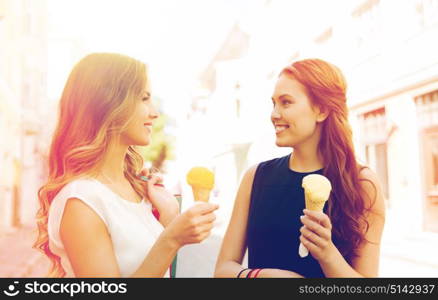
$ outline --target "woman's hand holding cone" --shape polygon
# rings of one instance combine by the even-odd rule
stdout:
[[[304,211],[304,216],[301,216],[301,221],[303,225],[300,230],[301,234],[300,239],[301,243],[307,248],[314,258],[321,262],[325,262],[330,260],[331,255],[336,248],[332,241],[331,236],[332,225],[330,220],[328,216],[324,213],[319,211],[313,211],[306,209]]]
[[[202,202],[198,202],[173,220],[166,229],[164,233],[167,238],[171,241],[179,248],[187,244],[200,243],[209,236],[214,225],[216,217],[214,212],[220,207],[216,204]]]

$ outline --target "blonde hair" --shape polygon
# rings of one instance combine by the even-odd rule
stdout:
[[[129,122],[136,104],[144,90],[147,82],[146,67],[144,63],[127,56],[111,53],[94,53],[85,57],[76,64],[69,76],[63,91],[60,101],[59,119],[52,140],[49,156],[49,175],[47,181],[39,190],[38,195],[40,207],[37,214],[38,237],[33,247],[40,250],[50,259],[52,265],[47,277],[64,277],[66,273],[61,264],[60,257],[56,255],[50,250],[47,226],[49,209],[52,201],[59,191],[68,183],[81,177],[90,176],[94,177],[98,174],[104,155],[110,151],[111,142],[120,138],[120,133]],[[145,197],[145,192],[137,176],[143,165],[143,158],[129,145],[125,158],[124,171],[125,175],[137,193]]]

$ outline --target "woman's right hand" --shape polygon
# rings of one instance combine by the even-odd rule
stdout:
[[[178,248],[188,244],[199,243],[209,236],[213,227],[213,223],[216,218],[214,211],[220,207],[216,204],[201,202],[196,202],[193,206],[175,218],[165,229],[163,233],[168,240]]]

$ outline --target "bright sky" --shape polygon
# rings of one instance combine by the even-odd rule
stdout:
[[[165,99],[165,111],[169,113],[183,111],[190,99],[190,91],[194,90],[199,75],[207,66],[217,52],[236,20],[241,21],[242,28],[248,27],[254,29],[259,36],[258,41],[254,40],[253,47],[260,49],[266,48],[266,63],[273,63],[276,56],[285,56],[281,49],[287,52],[291,43],[300,43],[300,39],[315,27],[320,28],[322,22],[334,11],[340,12],[347,0],[337,0],[333,2],[317,0],[272,0],[270,13],[278,17],[271,18],[269,24],[264,23],[266,16],[265,6],[266,0],[74,0],[48,0],[49,20],[49,95],[53,100],[59,97],[66,78],[72,66],[79,58],[69,53],[71,41],[79,42],[84,51],[80,56],[96,51],[117,52],[133,56],[147,63],[149,67],[153,93]],[[281,44],[276,43],[280,39]]]
[[[161,95],[168,93],[167,97],[177,97],[177,91],[188,85],[193,86],[198,74],[206,67],[217,51],[238,16],[244,13],[246,7],[261,0],[149,0],[145,1],[127,0],[95,0],[91,1],[85,0],[70,1],[66,0],[49,0],[49,38],[53,41],[72,39],[80,40],[90,52],[100,51],[111,52],[118,52],[136,57],[149,64],[152,80],[152,87]],[[66,53],[62,53],[62,48],[55,47],[50,54],[52,59],[52,66],[60,72],[69,72],[73,62],[66,62]],[[53,75],[49,78],[54,78],[56,88],[52,88],[51,95],[56,96],[66,75]],[[62,62],[67,66],[61,67]]]

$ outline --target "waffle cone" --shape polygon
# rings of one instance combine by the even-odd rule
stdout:
[[[324,201],[312,201],[312,196],[310,192],[305,191],[305,201],[306,209],[308,209],[314,211],[323,211],[323,210],[326,200]]]
[[[195,202],[196,201],[200,201],[207,202],[209,201],[211,189],[202,188],[192,187],[193,194]]]

